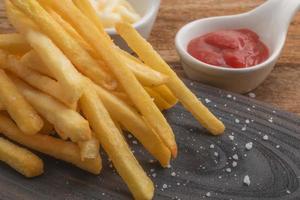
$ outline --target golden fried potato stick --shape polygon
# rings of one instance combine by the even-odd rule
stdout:
[[[169,149],[165,145],[157,134],[148,127],[140,115],[132,108],[109,92],[105,90],[99,86],[94,85],[97,93],[100,98],[112,117],[114,119],[118,122],[136,137],[150,154],[160,162],[163,167],[168,167],[171,157],[171,153]]]
[[[0,51],[0,68],[2,68],[16,75],[23,80],[33,87],[34,87],[53,97],[54,97],[65,104],[70,108],[73,104],[68,98],[65,91],[58,82],[52,79],[26,67],[21,63],[17,56],[13,55],[9,55],[1,50]]]
[[[17,171],[26,177],[29,178],[35,177],[41,175],[43,172],[43,161],[37,156],[31,152],[24,148],[20,147],[1,137],[0,138],[0,161],[4,162]]]
[[[66,134],[73,142],[84,141],[91,139],[91,132],[88,121],[83,118],[80,114],[61,103],[50,96],[43,93],[34,89],[16,77],[11,76],[18,89],[30,103],[37,111],[42,116],[46,119],[52,124],[54,125],[55,129],[60,131]]]
[[[30,134],[30,135],[38,133],[38,132],[43,126],[43,121],[37,113],[32,107],[26,100],[18,90],[14,84],[7,75],[1,68],[0,71],[0,101],[21,130],[26,134]]]
[[[91,173],[95,174],[99,174],[101,170],[102,166],[100,155],[95,159],[87,159],[83,161],[81,159],[79,146],[71,142],[65,141],[46,135],[37,134],[30,136],[26,135],[20,131],[10,118],[0,113],[0,131],[3,135],[12,140],[31,149],[38,151],[51,156],[57,159],[63,160]]]
[[[94,131],[96,136],[100,142],[101,145],[112,161],[117,171],[126,183],[129,189],[132,193],[135,199],[152,199],[154,191],[154,187],[152,181],[148,177],[139,164],[132,153],[128,145],[120,132],[113,122],[109,114],[92,86],[87,85],[87,89],[84,93],[79,102],[82,111],[90,123],[91,126]]]
[[[89,54],[85,49],[81,47],[79,43],[66,32],[50,15],[50,14],[45,11],[36,0],[23,1],[21,0],[12,0],[11,2],[17,7],[24,12],[27,16],[23,15],[23,19],[24,18],[30,17],[39,27],[44,33],[51,38],[54,42],[66,55],[77,68],[80,72],[92,79],[96,83],[103,86],[107,89],[112,90],[117,87],[117,83],[110,74],[103,70],[97,61],[93,58]],[[14,6],[7,3],[8,17],[12,24],[16,27],[14,21],[15,21],[20,21],[20,17],[15,20],[13,18],[14,15],[21,14],[16,12],[18,11]]]
[[[33,50],[31,50],[22,56],[20,62],[21,60],[22,65],[35,71],[41,74],[49,77],[55,80],[56,80],[54,75],[52,73],[39,57],[35,51]]]
[[[75,5],[71,1],[65,0],[58,1],[51,1],[52,6],[61,14],[65,15],[73,26],[99,54],[114,74],[126,92],[138,109],[142,114],[145,118],[146,122],[157,132],[168,147],[172,153],[175,158],[177,154],[177,146],[173,132],[169,124],[143,87],[136,78],[134,74],[123,64],[122,59],[115,47],[95,26],[86,16],[82,14]],[[32,6],[35,5],[30,1],[26,1]]]
[[[54,43],[45,35],[39,31],[35,24],[27,17],[16,8],[12,5],[8,3],[7,7],[7,11],[9,19],[16,29],[22,33],[28,42],[36,51],[45,64],[65,90],[66,95],[68,95],[72,103],[76,102],[82,94],[84,85],[82,81],[81,76],[67,57],[63,53],[60,49],[56,47]]]
[[[154,100],[154,102],[160,110],[166,110],[171,108],[173,106],[169,104],[165,99],[160,96],[160,94],[151,88],[147,87],[145,87],[145,89],[148,93]]]
[[[225,129],[224,124],[213,115],[184,84],[170,67],[160,56],[153,48],[130,24],[124,23],[118,23],[116,28],[121,37],[126,41],[130,48],[134,50],[143,61],[148,65],[154,69],[171,77],[169,81],[168,81],[167,85],[184,106],[187,110],[188,109],[199,122],[214,135],[219,135],[223,133]]]
[[[93,159],[97,158],[99,154],[100,148],[99,140],[96,138],[94,132],[92,135],[92,138],[89,140],[81,142],[78,142],[78,145],[80,149],[80,153],[81,157],[82,160],[89,159]]]
[[[30,50],[31,48],[30,46],[26,41],[20,34],[15,33],[11,33],[9,34],[0,34],[0,48],[13,54],[22,55]]]
[[[171,107],[175,106],[178,102],[178,100],[166,85],[160,85],[162,86],[154,87],[153,86],[153,90],[160,94],[161,97],[171,105]]]
[[[75,39],[88,53],[96,59],[100,59],[97,54],[96,55],[93,49],[81,36],[68,22],[64,20],[61,16],[51,9],[48,9],[48,11],[55,21],[61,25],[67,33]],[[105,67],[104,64],[100,63],[102,64],[101,67]]]

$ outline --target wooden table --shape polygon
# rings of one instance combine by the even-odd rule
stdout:
[[[176,52],[174,44],[174,38],[177,31],[185,24],[190,21],[201,18],[220,15],[235,14],[254,8],[264,2],[263,0],[243,0],[243,3],[237,0],[162,0],[161,9],[150,40],[151,42],[167,61],[178,70],[182,69],[179,62],[179,58]],[[262,85],[254,91],[257,99],[274,105],[282,109],[295,113],[300,114],[300,81],[298,80],[300,77],[300,12],[291,25],[288,36],[286,45],[280,60],[272,73]],[[4,33],[13,31],[7,20],[3,6],[3,0],[0,0],[0,32]]]

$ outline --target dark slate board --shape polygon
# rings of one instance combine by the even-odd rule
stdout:
[[[295,115],[280,111],[251,99],[195,83],[187,82],[191,88],[211,109],[217,116],[221,117],[227,127],[226,132],[222,137],[211,137],[192,117],[192,116],[179,105],[165,113],[168,120],[174,129],[179,147],[179,156],[171,165],[170,169],[162,169],[138,144],[134,144],[135,138],[128,140],[143,167],[152,178],[156,186],[155,199],[164,200],[170,199],[193,200],[205,199],[228,200],[293,200],[300,199],[300,189],[299,185],[300,171],[300,118]],[[110,167],[105,156],[104,168],[100,176],[94,176],[70,165],[45,156],[41,156],[45,162],[45,175],[29,180],[24,178],[5,165],[0,164],[0,200],[63,200],[121,199],[131,199],[130,194],[122,181]],[[249,175],[251,182],[250,186],[243,185],[243,179],[245,175]],[[253,147],[249,152],[245,148],[245,144],[253,141]],[[232,167],[234,153],[238,155],[237,166]],[[234,135],[234,140],[229,139],[229,135]],[[268,140],[263,139],[264,134],[268,136]],[[231,172],[227,172],[227,168],[231,168]],[[210,148],[212,143],[215,148]],[[214,152],[218,153],[217,157]]]

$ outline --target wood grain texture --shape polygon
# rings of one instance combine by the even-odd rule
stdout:
[[[163,169],[155,162],[147,154],[134,138],[128,139],[129,143],[138,159],[156,185],[155,199],[160,200],[178,199],[185,200],[203,200],[207,199],[220,200],[300,200],[300,157],[299,153],[300,147],[300,118],[292,114],[276,110],[254,100],[240,96],[236,96],[220,90],[194,83],[187,82],[191,88],[207,105],[214,113],[221,117],[227,127],[225,135],[218,137],[214,137],[210,135],[192,118],[191,114],[186,111],[179,105],[165,113],[176,135],[179,147],[179,157],[171,163],[171,168]],[[0,164],[0,200],[7,200],[90,200],[94,199],[113,200],[118,199],[122,200],[131,199],[130,194],[120,177],[110,167],[104,155],[104,168],[100,176],[95,176],[82,171],[70,165],[45,156],[41,156],[45,162],[45,175],[32,179],[26,179],[5,165]],[[243,182],[244,175],[249,175],[251,183],[248,187]],[[253,147],[250,151],[245,148],[245,143],[253,142]],[[265,135],[269,136],[267,140],[263,139]],[[237,166],[233,167],[235,161]],[[230,139],[230,134],[234,139]]]
[[[177,67],[177,69],[182,69],[179,63],[179,58],[176,52],[174,44],[174,39],[177,32],[183,25],[193,20],[206,17],[241,13],[242,12],[252,9],[264,2],[264,0],[243,0],[243,2],[236,0],[162,0],[162,4],[150,41],[159,52],[168,62]],[[296,15],[296,16],[290,27],[285,48],[279,61],[274,70],[267,80],[258,88],[253,92],[257,95],[257,99],[294,113],[300,114],[300,81],[298,81],[300,74],[300,13]],[[4,0],[0,0],[0,33],[14,32],[9,24],[5,15],[3,4]]]

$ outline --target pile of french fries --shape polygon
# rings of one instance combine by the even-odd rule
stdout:
[[[138,57],[133,56],[117,47],[106,33],[100,20],[95,11],[87,0],[5,0],[8,19],[19,33],[0,35],[0,132],[5,138],[0,139],[0,159],[28,178],[43,174],[43,161],[23,147],[19,147],[7,140],[8,139],[29,148],[70,163],[93,174],[99,174],[102,167],[101,158],[99,152],[100,146],[107,153],[118,173],[124,180],[135,199],[152,199],[154,192],[154,185],[135,158],[124,138],[123,131],[128,131],[137,138],[147,151],[165,167],[169,165],[171,157],[176,158],[177,154],[177,147],[174,135],[171,128],[161,111],[173,107],[179,100],[185,108],[191,112],[198,121],[214,135],[222,134],[225,128],[222,122],[215,117],[182,82],[163,59],[159,55],[139,34],[131,25],[124,23],[117,24],[116,29]]]

